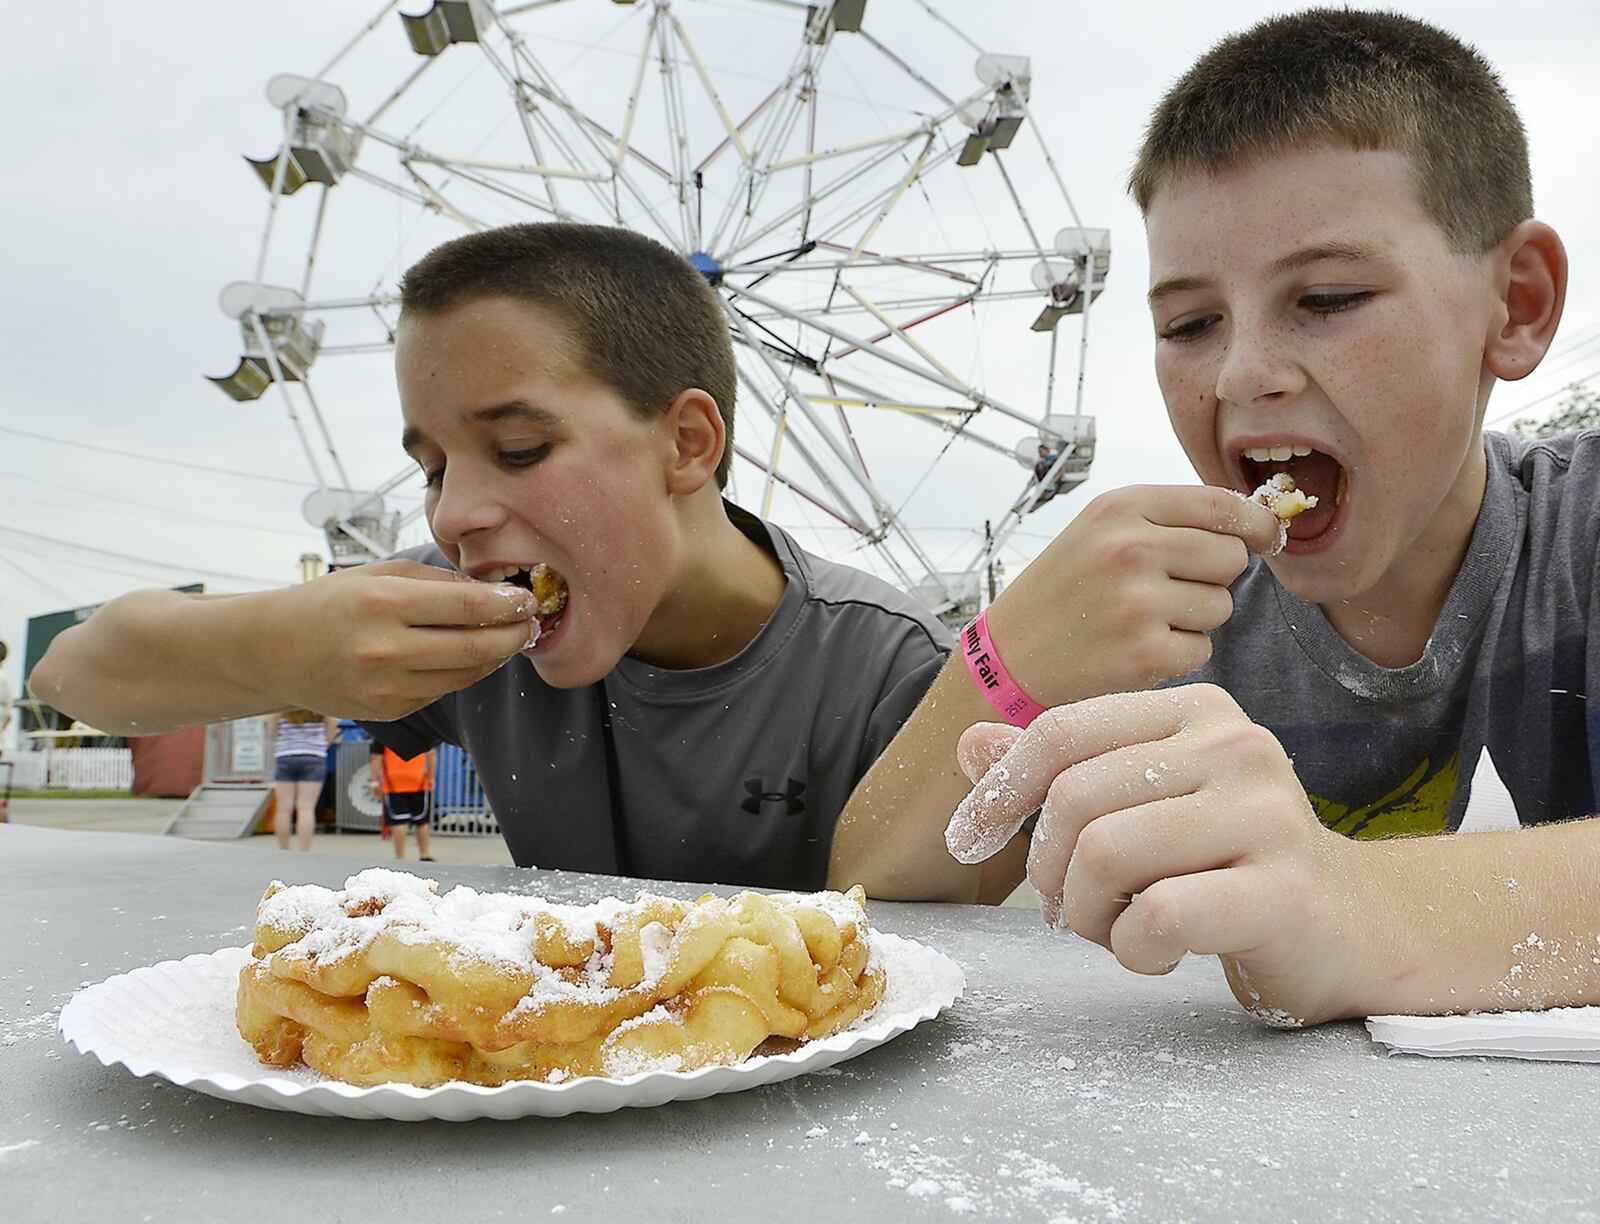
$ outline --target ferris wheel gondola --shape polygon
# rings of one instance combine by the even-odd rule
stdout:
[[[418,510],[393,505],[411,469],[377,480],[353,478],[334,439],[350,429],[338,404],[325,412],[314,385],[333,358],[389,349],[398,312],[392,281],[405,264],[448,236],[518,220],[558,219],[630,226],[680,251],[719,293],[738,358],[740,409],[735,441],[734,493],[823,552],[868,564],[953,618],[983,599],[980,579],[1025,515],[1088,476],[1095,420],[1083,410],[1089,314],[1109,271],[1110,233],[1082,225],[1030,104],[1034,73],[1028,57],[985,53],[925,0],[750,1],[588,0],[440,0],[416,15],[387,4],[315,74],[274,76],[266,95],[283,120],[278,150],[250,163],[270,198],[254,279],[228,285],[222,306],[240,325],[244,351],[234,372],[212,380],[240,402],[275,395],[297,434],[317,484],[306,515],[326,532],[336,566],[388,554]],[[1069,412],[1055,404],[1059,366],[1077,373]],[[1032,473],[1039,443],[1058,458],[1047,482]],[[1077,349],[1060,343],[1060,322],[1080,319]]]

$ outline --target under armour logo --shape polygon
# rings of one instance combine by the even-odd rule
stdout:
[[[741,809],[750,814],[760,814],[764,803],[780,803],[784,805],[784,814],[791,816],[802,812],[805,808],[804,801],[798,797],[806,790],[805,783],[791,777],[786,780],[786,787],[782,790],[764,790],[761,778],[749,778],[744,780],[743,784],[749,796],[741,803]]]

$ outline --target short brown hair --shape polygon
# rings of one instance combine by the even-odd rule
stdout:
[[[440,245],[406,271],[400,285],[402,312],[430,313],[483,297],[502,297],[550,310],[566,326],[584,371],[611,387],[640,415],[649,418],[665,411],[683,390],[698,388],[716,400],[727,434],[715,479],[724,488],[731,462],[737,374],[728,325],[717,296],[703,275],[681,257],[650,238],[623,228],[554,222],[511,225],[463,236]]]
[[[1477,51],[1433,26],[1399,14],[1322,8],[1266,20],[1215,45],[1169,90],[1153,113],[1128,188],[1146,215],[1156,192],[1170,175],[1197,168],[1221,169],[1249,157],[1325,143],[1399,151],[1411,157],[1422,204],[1457,252],[1486,252],[1533,212],[1525,130],[1494,69]]]

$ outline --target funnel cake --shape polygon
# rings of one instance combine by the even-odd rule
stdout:
[[[1285,524],[1305,511],[1316,506],[1319,499],[1298,489],[1295,480],[1286,472],[1277,472],[1251,493],[1249,499],[1271,510]]]
[[[480,893],[461,885],[440,896],[433,881],[378,868],[349,877],[343,890],[272,883],[258,908],[252,958],[240,974],[236,1010],[238,1031],[269,1066],[305,1065],[352,1084],[469,1082],[490,1085],[525,1079],[559,1082],[574,1076],[622,1076],[655,1070],[688,1071],[831,1035],[873,1011],[884,993],[885,975],[872,951],[863,892],[767,895],[750,892],[689,902],[643,893],[630,903],[611,898],[586,906],[558,905],[533,897]]]

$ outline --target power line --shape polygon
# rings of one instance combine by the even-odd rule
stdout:
[[[15,501],[32,506],[42,504],[58,510],[73,510],[96,514],[110,513],[106,507],[77,503],[75,498],[91,498],[144,511],[152,516],[183,523],[204,523],[289,536],[304,539],[312,527],[293,528],[250,522],[162,506],[20,473],[7,473],[7,480],[17,480],[40,485],[65,496],[4,498],[0,501]]]
[[[1494,425],[1525,412],[1537,405],[1569,392],[1574,388],[1583,384],[1600,374],[1600,367],[1584,375],[1569,381],[1562,387],[1528,401],[1516,408],[1507,411],[1485,421],[1485,427]]]
[[[70,606],[77,605],[82,601],[70,595],[28,571],[4,554],[0,554],[0,563],[9,567],[26,581]]]
[[[0,523],[0,532],[56,546],[172,572],[242,582],[271,587],[280,587],[288,585],[285,581],[208,570],[186,564],[176,564],[127,554],[48,536]]]
[[[316,488],[315,482],[288,478],[203,464],[97,445],[76,440],[51,436],[0,425],[0,433],[116,456],[240,478],[294,486],[307,489]]]

